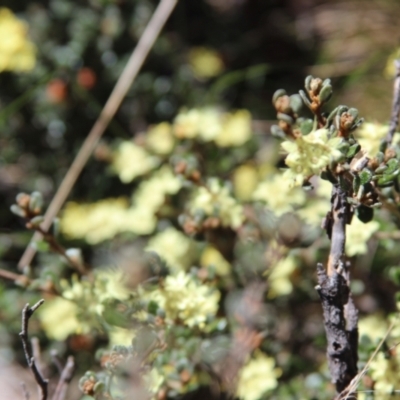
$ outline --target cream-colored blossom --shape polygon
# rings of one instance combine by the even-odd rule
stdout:
[[[28,32],[27,25],[16,17],[9,8],[0,8],[0,72],[7,70],[10,71],[28,71],[34,68],[36,61],[36,49],[33,43],[29,41],[27,36]]]
[[[87,333],[92,329],[101,327],[100,323],[101,317],[105,309],[105,302],[113,300],[126,300],[129,296],[129,292],[127,288],[124,284],[124,275],[122,271],[115,269],[103,269],[99,270],[95,270],[92,280],[79,279],[75,274],[69,283],[66,279],[60,280],[61,296],[45,303],[39,310],[40,318],[47,334],[52,338],[59,340],[64,340],[68,335],[76,333]]]
[[[121,345],[124,346],[130,346],[135,335],[135,332],[131,329],[127,329],[115,326],[112,326],[108,332],[109,344],[110,347]]]
[[[373,314],[368,316],[360,317],[358,325],[359,337],[364,335],[371,339],[371,341],[376,342],[383,338],[387,331],[388,323],[382,315],[377,314]]]
[[[251,115],[249,111],[245,110],[239,110],[233,113],[226,113],[223,118],[223,124],[222,129],[219,134],[214,140],[217,146],[222,147],[241,146],[251,138],[252,134]]]
[[[193,47],[189,52],[189,63],[193,72],[195,76],[201,79],[206,78],[211,78],[216,76],[223,72],[224,68],[223,62],[219,54],[214,50],[209,48],[203,47]]]
[[[235,197],[241,201],[247,201],[251,200],[253,193],[256,188],[259,181],[259,175],[257,170],[253,165],[242,165],[235,169],[232,180]]]
[[[388,400],[393,398],[392,391],[395,390],[399,390],[400,363],[400,358],[398,355],[388,358],[383,352],[379,352],[372,360],[369,366],[369,374],[374,382],[375,397],[384,400]]]
[[[295,212],[300,216],[302,220],[311,225],[317,227],[321,227],[322,222],[324,217],[326,217],[327,213],[331,208],[331,204],[329,200],[321,198],[314,198],[316,199],[311,199],[307,201],[305,205]]]
[[[174,147],[175,142],[174,138],[172,134],[172,127],[168,122],[164,122],[151,127],[146,134],[146,147],[151,151],[156,154],[162,155],[166,155],[171,153]]]
[[[347,225],[346,236],[346,253],[349,257],[360,254],[364,254],[368,251],[367,242],[371,237],[379,228],[379,223],[376,221],[371,221],[367,223],[361,222],[358,218],[354,217],[352,221],[351,225]]]
[[[201,119],[201,111],[198,109],[193,109],[189,110],[185,110],[180,112],[174,120],[173,129],[175,136],[180,139],[190,139],[194,138],[198,136],[200,123]]]
[[[268,296],[269,298],[273,298],[284,295],[290,294],[293,290],[293,286],[290,278],[292,274],[296,268],[296,261],[293,256],[289,256],[282,259],[277,263],[273,266],[271,271],[268,275],[268,287],[269,285]]]
[[[218,290],[205,284],[201,284],[196,281],[188,274],[182,271],[174,276],[168,276],[165,280],[164,287],[156,290],[149,295],[165,310],[167,319],[173,321],[177,319],[181,320],[184,324],[190,327],[197,326],[204,329],[208,316],[214,316],[218,309],[218,303],[220,298],[220,294]]]
[[[218,275],[223,276],[228,275],[231,271],[231,266],[217,249],[213,246],[207,245],[203,251],[201,255],[200,262],[201,267],[206,268],[213,267]]]
[[[145,383],[145,385],[148,390],[151,394],[156,395],[164,382],[165,378],[162,373],[161,375],[159,372],[156,368],[152,368],[148,373],[144,374],[143,378]],[[152,400],[157,398],[153,397]]]
[[[75,303],[60,297],[49,299],[38,309],[37,313],[38,315],[44,330],[49,338],[59,341],[65,340],[70,334],[74,334],[79,332],[86,331],[86,329],[82,329],[82,325],[78,319],[77,316],[79,309]]]
[[[123,198],[108,199],[88,204],[80,204],[73,202],[68,202],[63,212],[60,221],[60,227],[63,234],[70,238],[83,238],[91,244],[95,244],[107,239],[114,237],[117,233],[121,232],[121,225],[123,225],[128,207],[127,199]]]
[[[284,175],[276,173],[264,181],[259,183],[253,195],[253,200],[264,202],[277,216],[281,215],[287,212],[293,211],[294,206],[299,206],[305,204],[306,196],[303,189],[297,187],[293,187],[290,180]]]
[[[295,185],[301,185],[304,179],[313,175],[317,175],[330,163],[332,159],[337,159],[343,155],[337,148],[341,138],[329,138],[327,129],[318,129],[305,136],[301,136],[293,141],[285,141],[281,143],[282,148],[288,153],[285,162],[289,168],[284,174],[291,179]]]
[[[191,200],[189,207],[192,214],[200,211],[207,216],[214,216],[219,218],[223,226],[227,227],[238,228],[242,223],[244,219],[243,206],[241,205],[231,196],[230,191],[227,185],[221,185],[215,177],[208,180],[206,187],[199,187]]]
[[[146,150],[130,141],[122,141],[119,145],[113,156],[112,167],[115,173],[116,172],[123,183],[129,183],[137,177],[147,173],[159,165],[159,158],[150,155]]]
[[[278,385],[277,379],[281,374],[281,370],[275,367],[275,362],[273,358],[266,355],[259,350],[254,356],[242,369],[239,376],[239,380],[236,395],[242,400],[259,400],[269,391],[275,389]]]
[[[194,259],[196,254],[196,247],[194,242],[181,232],[172,227],[169,227],[151,238],[146,249],[148,251],[155,251],[159,256],[165,260],[172,271],[186,270],[190,266]]]

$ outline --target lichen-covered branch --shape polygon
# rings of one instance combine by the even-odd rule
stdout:
[[[337,392],[341,393],[348,385],[357,374],[357,343],[358,339],[357,326],[357,311],[350,296],[349,288],[344,276],[334,271],[332,275],[328,276],[325,269],[322,264],[318,264],[318,285],[316,288],[320,297],[322,305],[327,339],[327,350],[328,362],[332,380],[336,387]]]
[[[328,362],[332,380],[340,394],[357,374],[358,346],[358,312],[351,297],[350,284],[349,264],[345,260],[346,224],[350,222],[351,214],[345,191],[338,185],[334,185],[332,193],[332,208],[325,227],[331,240],[331,247],[326,271],[322,265],[318,263],[318,283],[317,290],[321,300],[327,341],[327,350]],[[356,398],[350,393],[348,398]]]

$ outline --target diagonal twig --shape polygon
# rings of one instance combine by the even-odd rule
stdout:
[[[76,181],[102,135],[117,111],[139,71],[161,30],[179,0],[161,0],[131,56],[116,84],[101,113],[87,137],[70,167],[48,208],[45,214],[45,218],[41,226],[43,231],[47,232],[56,216],[64,203]],[[25,266],[30,264],[36,251],[30,244],[25,251],[18,265],[21,269]],[[31,243],[40,239],[41,235],[36,232],[32,238]]]
[[[31,347],[29,345],[28,332],[28,328],[29,320],[35,311],[45,302],[42,298],[41,300],[31,307],[27,303],[22,312],[22,329],[19,335],[21,339],[26,360],[28,365],[32,372],[39,387],[40,391],[40,400],[47,400],[48,390],[48,380],[43,377],[36,364],[35,360],[33,356]]]
[[[64,400],[66,397],[68,386],[70,382],[72,379],[75,365],[74,360],[75,359],[72,356],[68,357],[67,361],[61,373],[61,375],[54,394],[52,398],[52,400]]]
[[[396,71],[394,82],[393,97],[392,106],[392,110],[389,128],[388,134],[384,140],[389,146],[391,144],[399,122],[400,106],[400,59],[396,59],[394,62]]]

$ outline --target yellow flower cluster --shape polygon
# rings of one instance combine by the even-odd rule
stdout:
[[[145,139],[147,148],[154,153],[160,155],[166,155],[171,153],[174,147],[175,143],[175,139],[172,133],[172,125],[166,122],[163,122],[154,126],[153,126],[147,131]]]
[[[262,398],[265,393],[276,388],[278,384],[277,378],[281,375],[281,370],[275,367],[275,362],[273,358],[267,356],[261,352],[257,352],[253,358],[244,366],[240,373],[238,385],[236,393],[239,398],[243,400],[258,400]]]
[[[7,70],[10,71],[28,71],[34,68],[36,60],[36,50],[34,44],[28,40],[27,36],[28,30],[26,24],[20,20],[7,8],[0,8],[0,72]]]
[[[343,154],[337,148],[341,138],[329,138],[327,129],[318,129],[305,136],[301,136],[293,141],[285,141],[281,143],[282,148],[288,153],[285,162],[289,168],[285,173],[286,176],[293,180],[295,185],[301,185],[304,179],[318,174],[333,160],[340,158]]]
[[[352,224],[347,226],[346,237],[346,254],[351,257],[357,255],[366,253],[368,249],[367,245],[368,241],[371,237],[379,228],[379,223],[376,221],[371,221],[367,223],[363,223],[357,218],[352,218]]]
[[[284,295],[288,295],[292,292],[293,286],[290,277],[296,268],[296,261],[292,255],[282,259],[272,267],[272,271],[268,274],[268,297],[273,298]]]
[[[208,245],[203,251],[201,255],[200,262],[201,267],[206,268],[213,268],[218,275],[223,276],[228,275],[231,271],[231,266],[222,255],[215,247]]]
[[[219,218],[223,226],[235,229],[241,225],[244,219],[243,207],[231,196],[229,188],[225,185],[221,185],[217,179],[212,178],[208,180],[206,187],[202,187],[198,188],[191,201],[189,207],[192,214],[200,211],[207,216],[214,216]]]
[[[306,198],[304,191],[298,187],[293,187],[292,181],[285,176],[277,172],[265,181],[259,183],[252,197],[256,201],[262,201],[278,216],[294,210],[294,206],[304,205]]]
[[[184,324],[190,327],[197,326],[204,329],[208,317],[215,315],[218,309],[218,304],[220,297],[219,291],[207,285],[198,283],[188,274],[182,271],[174,276],[170,275],[165,279],[164,288],[153,291],[150,295],[159,305],[163,309],[165,310],[167,319],[173,321],[177,319],[181,320]]]
[[[89,332],[91,328],[98,325],[97,320],[104,310],[104,302],[110,299],[115,299],[124,300],[129,296],[129,292],[123,283],[124,278],[122,272],[117,270],[106,269],[95,271],[93,282],[85,281],[79,281],[75,275],[70,285],[65,279],[60,282],[62,290],[62,297],[55,298],[50,301],[45,303],[38,311],[41,322],[48,336],[53,339],[58,340],[65,340],[68,335],[75,333],[85,333]]]
[[[170,269],[174,272],[185,270],[190,267],[196,255],[196,246],[193,240],[189,239],[186,235],[172,227],[170,227],[159,233],[151,238],[146,249],[148,251],[153,251],[166,261]]]
[[[159,159],[146,152],[146,150],[130,141],[122,141],[113,156],[112,168],[119,176],[119,177],[123,183],[128,183],[132,181],[137,177],[147,173],[159,165]]]
[[[366,150],[371,157],[375,156],[378,153],[380,144],[382,139],[387,135],[389,127],[386,125],[378,123],[364,122],[358,130],[357,130],[355,135],[363,150]],[[397,132],[394,137],[394,143],[398,143],[400,138],[400,134]]]
[[[177,116],[174,122],[173,129],[175,136],[180,139],[188,139],[199,138],[204,141],[214,141],[220,147],[240,146],[249,140],[252,134],[251,120],[251,116],[249,112],[245,110],[240,110],[233,113],[223,113],[215,108],[201,108],[183,111]]]
[[[171,195],[177,193],[181,187],[181,182],[178,177],[174,176],[171,169],[166,166],[155,172],[148,180],[141,183],[133,198],[133,205],[129,206],[127,199],[123,198],[102,200],[95,203],[85,204],[80,204],[73,202],[67,203],[65,210],[63,212],[60,222],[61,232],[70,238],[84,238],[88,243],[95,244],[108,239],[112,238],[116,235],[123,232],[131,232],[137,234],[148,234],[154,231],[157,223],[156,213],[163,204],[167,195]]]

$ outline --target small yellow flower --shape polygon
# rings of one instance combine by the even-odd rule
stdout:
[[[376,314],[366,316],[359,319],[358,328],[360,338],[363,335],[367,336],[374,342],[376,342],[384,337],[386,333],[388,324],[386,320],[384,319],[382,315]]]
[[[126,198],[118,198],[116,199],[108,199],[89,204],[80,204],[73,202],[68,202],[60,220],[61,231],[69,238],[84,238],[88,243],[95,244],[100,242],[106,239],[110,239],[120,232],[125,220],[125,216],[128,208],[128,203]]]
[[[170,154],[173,149],[175,142],[174,138],[172,134],[172,128],[170,124],[166,122],[164,122],[150,128],[146,134],[146,147],[151,151],[159,155],[165,155]]]
[[[27,25],[16,17],[12,12],[12,11],[6,8],[0,8],[0,72],[7,70],[12,71],[28,71],[34,68],[36,60],[36,50],[34,44],[27,39]]]
[[[367,242],[371,237],[379,228],[379,223],[376,221],[371,221],[367,223],[361,222],[358,218],[354,217],[352,221],[351,225],[347,225],[346,240],[346,253],[349,257],[360,254],[364,254],[368,251]]]
[[[159,306],[165,310],[167,319],[172,320],[179,319],[189,327],[198,326],[201,328],[205,327],[208,316],[214,316],[218,309],[218,304],[220,297],[219,291],[207,285],[198,283],[189,275],[182,271],[175,276],[168,276],[165,281],[164,288],[153,291],[150,295],[159,305]]]
[[[190,203],[189,207],[192,214],[194,214],[198,211],[202,211],[207,216],[215,216],[219,218],[223,226],[235,229],[241,225],[244,219],[243,208],[231,195],[227,185],[221,185],[216,178],[211,178],[207,183],[207,187],[202,187],[198,188]]]
[[[208,245],[203,251],[201,255],[200,261],[200,265],[204,268],[208,268],[213,267],[218,275],[223,276],[228,275],[231,271],[231,266],[217,249],[212,246]]]
[[[272,267],[272,271],[268,274],[268,283],[269,287],[268,296],[270,298],[274,298],[279,296],[286,295],[292,293],[293,285],[290,279],[291,275],[295,271],[296,267],[296,261],[294,257],[290,256],[282,259]]]
[[[116,172],[123,183],[129,183],[137,177],[145,174],[155,168],[159,163],[159,159],[149,154],[142,148],[130,141],[123,141],[118,147],[113,157],[112,167],[115,173]]]
[[[281,143],[282,148],[288,153],[285,162],[289,168],[285,173],[286,176],[292,179],[295,185],[301,185],[304,179],[313,175],[317,175],[329,164],[332,159],[337,159],[343,155],[337,148],[341,138],[328,138],[328,129],[319,129],[305,136],[301,136],[293,141],[285,141]]]
[[[196,253],[196,247],[194,242],[181,232],[172,227],[170,227],[159,233],[151,238],[146,249],[148,251],[155,251],[159,256],[165,260],[172,271],[186,270],[194,260]]]
[[[277,216],[281,215],[287,212],[293,211],[294,206],[299,206],[305,204],[306,196],[302,189],[298,187],[293,187],[290,180],[282,174],[276,173],[264,181],[259,183],[253,195],[253,200],[264,202]]]
[[[214,77],[222,73],[224,69],[224,65],[220,56],[215,50],[209,48],[203,47],[195,47],[190,50],[189,55],[189,62],[192,70],[195,76],[200,79],[206,79]]]
[[[253,193],[257,186],[259,180],[258,171],[254,166],[250,165],[241,165],[234,171],[233,178],[233,185],[235,197],[241,201],[247,201],[251,200]]]
[[[58,341],[63,341],[71,334],[81,331],[85,331],[77,318],[79,307],[73,302],[60,297],[56,297],[45,302],[38,310],[38,315],[42,325],[48,337]]]
[[[262,398],[265,393],[276,388],[278,384],[277,378],[281,375],[281,370],[275,367],[275,362],[273,358],[267,356],[263,353],[259,351],[255,355],[242,369],[239,376],[239,381],[236,393],[239,398],[243,400],[258,400]]]
[[[217,146],[222,147],[241,146],[251,138],[252,134],[251,115],[249,111],[245,110],[239,110],[233,113],[228,113],[224,115],[223,120],[223,124],[222,129],[218,136],[216,136],[214,140]]]

